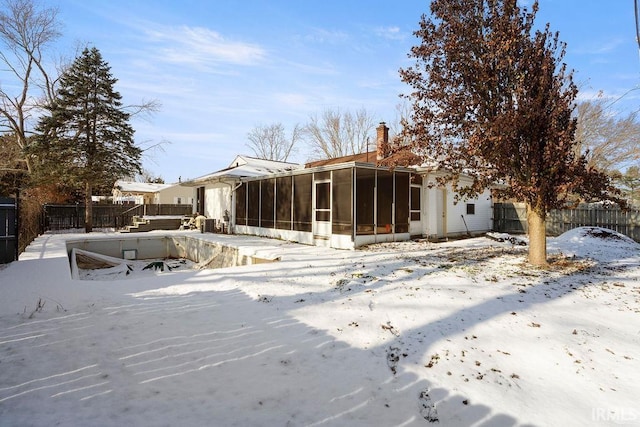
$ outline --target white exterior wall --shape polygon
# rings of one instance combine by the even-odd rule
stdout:
[[[231,215],[232,210],[231,193],[231,185],[223,183],[217,183],[215,184],[207,184],[205,187],[205,193],[204,197],[205,203],[205,211],[203,213],[207,218],[211,218],[219,220],[223,220],[225,210],[228,210]]]
[[[476,198],[472,199],[459,201],[456,205],[454,202],[454,193],[449,187],[447,190],[447,235],[466,235],[468,232],[472,234],[480,233],[490,231],[492,227],[492,203],[489,190],[487,190]],[[475,214],[467,214],[467,203],[475,204]]]
[[[451,186],[428,188],[436,183],[436,178],[432,173],[423,177],[422,204],[421,218],[422,222],[422,235],[431,238],[443,238],[464,235],[468,232],[472,234],[479,234],[492,230],[492,211],[493,207],[491,197],[490,190],[486,190],[476,198],[455,202],[455,194]],[[475,214],[467,214],[467,203],[475,203]]]
[[[180,198],[180,204],[192,204],[195,197],[195,190],[193,187],[189,187],[177,185],[175,185],[159,191],[156,195],[157,195],[156,202],[158,204],[177,204],[176,198]]]

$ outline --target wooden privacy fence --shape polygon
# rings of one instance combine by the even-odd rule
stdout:
[[[163,204],[159,205],[92,205],[92,228],[110,228],[119,229],[131,224],[134,216],[149,216],[168,215],[175,216],[190,215],[193,209],[191,205],[171,205]],[[85,227],[85,205],[55,205],[47,204],[43,205],[42,232],[72,229],[81,229]]]
[[[640,210],[631,210],[624,211],[616,207],[606,207],[600,204],[584,204],[572,209],[551,210],[547,216],[546,227],[547,234],[551,236],[557,236],[571,229],[583,226],[597,226],[613,230],[630,237],[636,241],[640,242]],[[527,233],[526,206],[522,203],[494,203],[493,227],[495,231],[510,233]]]

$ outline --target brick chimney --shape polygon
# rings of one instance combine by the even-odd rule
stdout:
[[[383,160],[388,155],[389,149],[389,129],[384,122],[380,122],[379,126],[376,128],[377,132],[377,136],[376,155],[378,161]]]

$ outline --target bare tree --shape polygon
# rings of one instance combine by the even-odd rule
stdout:
[[[31,128],[35,124],[32,120],[37,110],[54,99],[56,82],[58,74],[50,75],[45,66],[43,54],[44,49],[60,36],[56,8],[37,8],[33,0],[3,0],[0,4],[0,38],[3,48],[0,52],[0,60],[5,64],[2,81],[16,81],[18,85],[3,85],[0,89],[0,127],[13,135],[15,144],[22,150],[27,146]],[[26,168],[30,173],[31,167],[29,159],[24,158]],[[13,87],[17,88],[14,93],[9,93]]]
[[[304,128],[305,137],[311,149],[313,158],[334,158],[368,151],[368,144],[370,135],[375,126],[376,121],[366,109],[362,108],[353,113],[349,111],[343,113],[339,110],[325,109],[320,117],[316,115],[310,116],[310,121]]]
[[[394,120],[388,123],[390,131],[390,138],[394,141],[394,145],[401,147],[410,144],[410,138],[405,134],[403,132],[404,127],[410,123],[412,112],[412,106],[405,97],[401,102],[396,105]]]
[[[600,97],[590,101],[579,102],[576,109],[577,124],[576,133],[577,148],[580,154],[585,155],[589,166],[597,168],[610,173],[634,165],[638,166],[640,161],[640,125],[637,112],[633,112],[623,117],[619,116],[611,107],[610,100]]]
[[[287,161],[301,137],[302,128],[296,123],[289,137],[287,139],[284,126],[280,123],[276,123],[269,125],[256,125],[247,135],[249,141],[246,145],[251,149],[257,158],[279,161]]]
[[[141,183],[150,183],[165,184],[165,182],[161,175],[157,175],[152,171],[142,167],[140,173],[133,174],[125,176],[123,179],[126,180]]]
[[[636,166],[631,166],[623,173],[616,171],[611,174],[613,179],[617,184],[628,201],[631,206],[640,207],[640,167]]]

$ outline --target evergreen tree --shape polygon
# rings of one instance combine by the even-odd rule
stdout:
[[[92,208],[91,197],[94,189],[111,188],[114,182],[121,177],[141,172],[140,161],[142,150],[134,144],[134,131],[128,122],[130,116],[122,109],[121,96],[113,87],[117,81],[111,74],[110,68],[96,48],[86,48],[62,76],[55,100],[48,107],[48,113],[41,118],[37,127],[38,137],[30,152],[37,161],[39,178],[45,182],[54,182],[76,185],[83,188],[86,208],[85,227],[86,232],[92,231]]]
[[[546,265],[546,243],[545,220],[549,209],[561,207],[570,196],[621,201],[609,192],[615,192],[606,175],[588,166],[585,157],[577,154],[575,138],[576,120],[572,116],[577,89],[563,61],[565,46],[547,25],[543,30],[534,31],[534,20],[538,7],[537,0],[530,10],[519,8],[517,0],[432,0],[430,17],[423,15],[419,30],[415,32],[421,43],[412,48],[409,56],[416,59],[415,66],[400,70],[402,80],[414,89],[407,97],[413,101],[413,113],[406,125],[405,134],[419,152],[438,160],[442,168],[451,172],[450,178],[457,188],[461,173],[473,177],[472,185],[457,189],[464,195],[473,196],[495,183],[507,184],[501,194],[526,202],[530,242],[529,261],[536,265]]]

